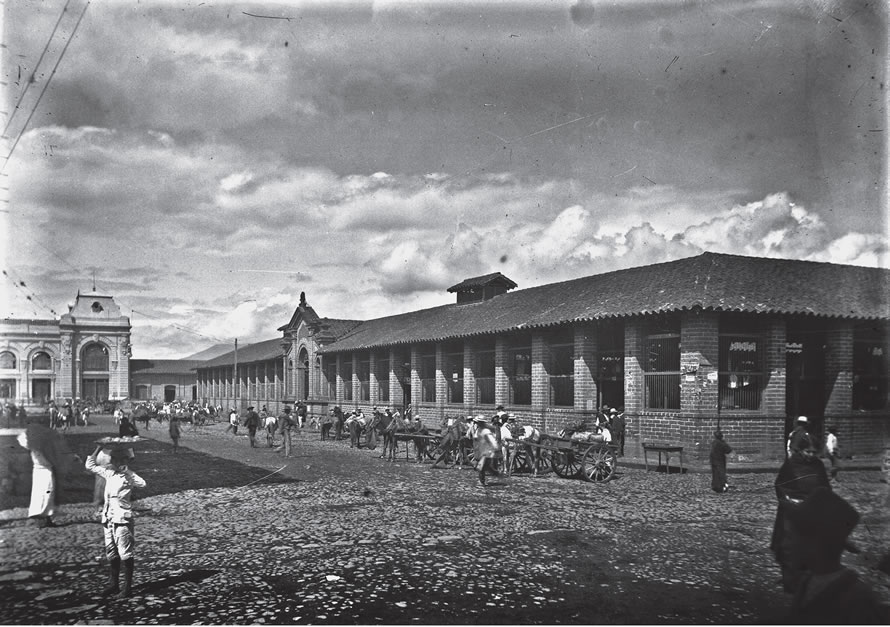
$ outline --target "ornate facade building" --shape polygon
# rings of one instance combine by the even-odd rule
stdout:
[[[6,319],[0,322],[0,398],[25,407],[46,406],[50,400],[79,399],[97,401],[123,399],[129,397],[130,322],[128,317],[121,315],[120,309],[111,296],[78,292],[75,302],[59,320]]]

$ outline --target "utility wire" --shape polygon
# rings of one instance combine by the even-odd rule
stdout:
[[[45,55],[54,38],[58,28],[67,10],[71,0],[67,0],[47,42],[23,90],[10,115],[2,134],[5,135],[11,124],[13,119],[30,87]]]
[[[50,75],[44,85],[29,115],[5,159],[4,163],[0,168],[0,172],[4,171],[18,143],[24,134],[48,87],[71,42],[72,41],[90,3],[87,2],[82,11],[70,35],[63,48],[59,57],[56,62]]]

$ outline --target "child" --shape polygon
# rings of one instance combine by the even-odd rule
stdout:
[[[722,431],[718,430],[714,432],[714,438],[711,443],[710,458],[712,477],[711,487],[715,492],[720,493],[726,492],[728,488],[727,475],[727,462],[726,457],[733,450],[723,439]]]
[[[110,566],[110,576],[109,583],[103,591],[105,595],[119,593],[119,598],[130,597],[134,566],[134,520],[130,499],[132,488],[142,488],[146,486],[146,482],[126,466],[129,452],[125,449],[111,449],[110,454],[110,463],[106,466],[99,466],[96,459],[102,448],[100,444],[87,459],[85,466],[88,471],[104,477],[105,481],[104,503],[101,520],[103,528],[105,550]],[[119,577],[122,563],[124,568],[124,586],[119,588]]]

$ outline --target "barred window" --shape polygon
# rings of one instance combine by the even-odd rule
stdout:
[[[377,385],[377,398],[378,402],[385,403],[389,403],[389,384],[390,362],[388,358],[384,359],[378,359],[375,364],[376,372],[375,376]]]
[[[359,382],[359,401],[370,401],[370,357],[364,357],[358,361],[357,377]]]
[[[475,375],[477,402],[479,404],[488,404],[493,405],[495,402],[495,350],[479,350],[476,355],[476,364]]]
[[[556,344],[550,346],[550,398],[552,406],[574,406],[574,344]]]
[[[614,324],[604,323],[597,330],[597,344],[598,348],[596,378],[597,382],[598,406],[608,405],[610,407],[619,408],[624,406],[624,331],[623,324]]]
[[[462,404],[464,401],[463,387],[464,383],[463,361],[464,355],[462,351],[454,351],[446,354],[445,357],[444,374],[447,382],[447,402],[453,404]]]
[[[758,335],[721,334],[719,340],[719,409],[756,410],[760,408],[764,381],[763,341]]]
[[[420,366],[421,392],[421,402],[436,402],[436,356],[434,352],[421,355]]]
[[[660,320],[658,328],[645,338],[644,381],[644,405],[646,409],[665,410],[680,410],[680,343],[679,322],[672,320]]]
[[[531,405],[531,346],[509,348],[508,355],[510,403],[514,405]]]

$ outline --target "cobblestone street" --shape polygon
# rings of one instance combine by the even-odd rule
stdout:
[[[298,440],[295,457],[286,459],[275,448],[250,448],[246,436],[226,434],[223,423],[184,431],[181,451],[174,455],[164,426],[154,424],[141,434],[158,440],[142,444],[133,467],[149,484],[171,481],[171,472],[205,473],[206,487],[137,497],[135,594],[130,600],[106,599],[98,595],[106,579],[100,527],[91,503],[64,503],[56,519],[59,528],[37,529],[26,520],[26,508],[0,511],[0,616],[10,624],[286,624],[711,623],[783,623],[789,602],[778,583],[779,573],[768,547],[775,509],[773,472],[730,474],[731,491],[721,496],[710,491],[708,473],[666,474],[625,466],[606,484],[519,475],[481,487],[472,471],[399,461],[391,464],[378,458],[379,450],[351,450],[347,442],[319,441],[317,432],[305,431]],[[890,602],[890,578],[873,568],[888,524],[880,510],[887,487],[876,470],[845,472],[836,490],[858,507],[863,517],[853,536],[863,553],[844,557]],[[258,477],[233,487],[225,468],[237,474],[246,465]]]

